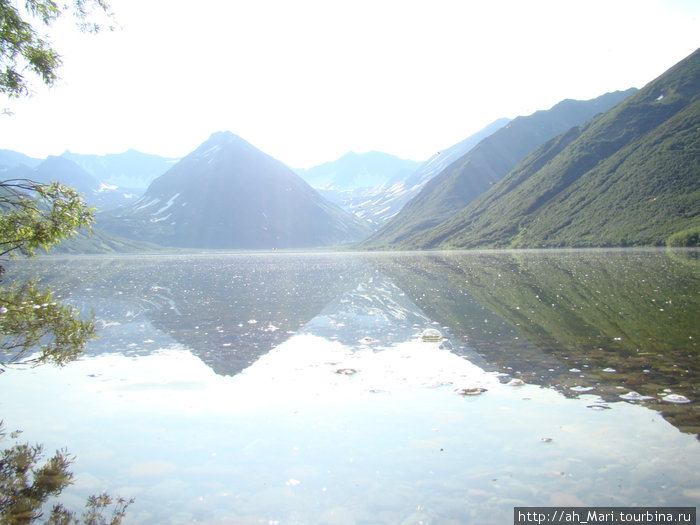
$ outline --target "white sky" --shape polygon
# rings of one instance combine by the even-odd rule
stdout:
[[[692,0],[239,0],[110,0],[120,29],[95,36],[77,33],[69,17],[55,28],[54,44],[65,60],[59,83],[49,90],[35,82],[35,95],[25,100],[0,100],[0,107],[12,109],[14,116],[0,115],[0,147],[39,157],[70,151],[81,153],[118,153],[130,148],[167,156],[185,156],[215,131],[230,130],[291,167],[310,167],[348,153],[378,150],[419,161],[463,139],[497,118],[524,115],[548,108],[564,98],[587,99],[615,90],[642,86],[700,47],[700,1]]]

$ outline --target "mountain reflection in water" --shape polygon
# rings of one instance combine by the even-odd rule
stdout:
[[[77,454],[75,498],[96,487],[136,498],[130,522],[271,523],[507,523],[516,505],[693,505],[700,495],[700,463],[697,350],[700,279],[697,253],[637,250],[381,254],[247,254],[50,258],[11,264],[6,275],[15,279],[37,277],[65,301],[95,315],[100,337],[88,345],[86,357],[61,369],[10,370],[0,377],[1,418],[33,440]],[[443,341],[423,342],[419,335],[427,328],[440,330]]]
[[[527,382],[552,387],[571,397],[583,391],[600,395],[607,401],[615,401],[633,391],[652,398],[646,405],[659,410],[678,427],[687,432],[700,433],[699,405],[680,407],[662,399],[672,393],[696,401],[700,398],[700,371],[697,366],[700,319],[700,265],[696,251],[590,251],[497,252],[474,253],[469,255],[451,253],[377,260],[376,265],[389,275],[432,318],[444,324],[477,351],[494,369],[514,374]]]

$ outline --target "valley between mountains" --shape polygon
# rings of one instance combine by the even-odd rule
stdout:
[[[70,152],[40,160],[10,150],[0,150],[0,171],[4,180],[24,178],[40,182],[59,181],[77,189],[97,212],[92,236],[84,232],[57,248],[63,251],[89,253],[169,249],[203,249],[248,250],[338,248],[384,250],[633,246],[697,246],[700,230],[700,54],[698,50],[642,88],[604,94],[592,100],[565,100],[531,115],[496,120],[482,130],[418,163],[381,152],[352,153],[310,169],[292,169],[232,132],[216,132],[184,158],[165,158],[132,150],[116,155],[83,155]]]

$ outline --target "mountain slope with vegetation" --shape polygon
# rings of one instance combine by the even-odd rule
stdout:
[[[700,49],[619,105],[582,126],[574,128],[544,145],[532,154],[496,186],[453,217],[414,240],[413,248],[532,247],[578,247],[680,244],[697,244],[700,218]]]
[[[629,96],[635,89],[622,92],[609,93],[588,101],[564,100],[548,110],[517,118],[479,143],[465,155],[450,165],[426,184],[417,196],[406,204],[397,216],[363,243],[362,248],[414,247],[412,238],[448,219],[510,172],[523,157],[547,141],[574,126],[581,124],[599,113],[604,112]]]
[[[333,181],[333,190],[320,187],[309,178],[305,179],[324,196],[377,229],[386,223],[398,213],[404,205],[414,197],[430,179],[442,172],[447,166],[465,154],[482,140],[507,124],[511,120],[503,118],[495,121],[458,143],[435,154],[429,159],[421,164],[403,160],[391,155],[375,152],[359,155],[349,154],[336,161],[313,168],[307,172],[326,173],[332,170],[345,175],[338,185]],[[343,189],[343,180],[355,182],[357,187]],[[383,177],[367,178],[373,173],[384,173]],[[307,177],[303,171],[296,170],[303,177]],[[356,184],[365,180],[364,187]],[[370,181],[372,186],[366,186]]]

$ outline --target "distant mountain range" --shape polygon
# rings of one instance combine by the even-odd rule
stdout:
[[[15,160],[21,160],[21,164],[10,167],[5,166],[0,169],[3,179],[29,179],[39,183],[46,183],[58,181],[75,189],[82,194],[88,204],[99,209],[109,209],[122,206],[138,198],[139,194],[127,189],[121,189],[116,186],[104,183],[72,161],[64,157],[50,156],[44,160],[31,159],[20,154],[4,151],[0,156],[0,162]]]
[[[98,225],[108,232],[133,239],[186,248],[241,249],[305,248],[348,244],[363,239],[370,231],[369,227],[357,218],[325,199],[289,168],[229,131],[214,134],[194,151],[152,182],[140,200],[131,206],[98,216]]]
[[[337,191],[376,187],[389,184],[393,181],[402,180],[409,176],[420,166],[420,162],[404,159],[382,152],[374,151],[362,154],[350,152],[335,161],[325,163],[309,169],[295,169],[294,171],[317,190],[333,190]]]
[[[700,233],[700,50],[697,51],[615,107],[579,126],[572,128],[541,146],[491,189],[440,223],[416,233],[395,244],[402,248],[555,247],[674,245],[698,245]],[[435,192],[446,189],[449,181],[441,177]],[[422,216],[428,221],[434,214]]]
[[[631,89],[623,92],[610,93],[589,101],[564,100],[548,110],[539,111],[529,116],[518,117],[481,141],[462,156],[454,161],[424,185],[418,194],[401,209],[400,213],[361,245],[365,248],[407,248],[415,246],[414,237],[420,238],[424,231],[439,224],[450,217],[487,190],[514,168],[519,161],[534,149],[563,132],[614,106],[636,90]]]
[[[0,176],[5,179],[16,178],[24,178],[43,183],[58,181],[74,188],[84,195],[86,202],[102,211],[126,205],[138,199],[151,181],[169,169],[177,160],[146,154],[131,149],[121,154],[91,155],[74,154],[67,151],[60,156],[50,156],[45,159],[39,159],[9,150],[0,150]]]
[[[33,168],[39,165],[43,159],[33,158],[21,153],[10,150],[0,149],[0,171],[5,171],[12,168],[23,166],[27,168]]]
[[[294,171],[230,132],[216,133],[184,159],[168,159],[131,150],[119,155],[80,155],[69,153],[41,160],[8,150],[0,150],[0,178],[28,178],[41,182],[57,180],[76,188],[99,212],[93,240],[81,237],[66,248],[81,251],[156,249],[160,246],[180,248],[240,249],[311,248],[356,244],[360,249],[439,249],[489,247],[551,247],[669,245],[699,245],[700,229],[700,49],[643,88],[610,93],[589,101],[564,100],[550,109],[514,119],[497,120],[478,133],[438,153],[422,164],[379,152],[352,153],[312,169]]]
[[[153,180],[164,173],[180,159],[143,153],[129,148],[126,152],[118,154],[92,155],[77,154],[66,151],[61,156],[74,162],[104,183],[130,189],[145,190]]]
[[[320,175],[327,176],[336,173],[350,173],[358,169],[364,173],[373,172],[377,174],[374,178],[358,177],[365,183],[375,181],[375,185],[367,186],[331,183],[332,188],[324,187],[317,188],[321,194],[369,223],[375,230],[393,218],[409,200],[416,195],[429,180],[438,174],[451,163],[465,154],[481,140],[507,124],[510,120],[504,118],[495,121],[476,133],[456,144],[436,154],[421,164],[410,161],[406,161],[390,155],[373,152],[362,154],[348,154],[333,162],[327,163],[307,171],[297,171],[304,177],[309,172],[317,173],[316,180],[326,180]],[[308,182],[314,186],[314,179],[307,178]],[[342,180],[359,180],[346,176]],[[412,166],[412,171],[405,169]],[[382,162],[377,162],[378,157]]]

